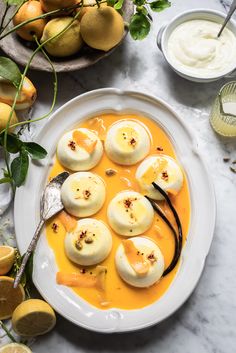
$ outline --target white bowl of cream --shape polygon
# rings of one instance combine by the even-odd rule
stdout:
[[[228,24],[218,39],[217,35],[225,18],[225,14],[218,11],[203,9],[197,10],[191,10],[183,13],[174,18],[168,25],[163,25],[160,29],[157,36],[157,45],[162,52],[165,58],[174,71],[183,77],[189,80],[199,82],[209,82],[217,80],[230,74],[236,69],[236,24],[232,19]]]

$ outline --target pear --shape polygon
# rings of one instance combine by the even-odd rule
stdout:
[[[43,14],[43,11],[40,3],[41,2],[32,0],[33,1],[28,1],[23,4],[20,8],[16,15],[14,16],[13,21],[14,26],[20,24],[25,21],[41,15]],[[44,19],[39,19],[34,21],[33,21],[21,27],[21,28],[16,31],[19,36],[24,39],[30,41],[34,41],[34,34],[39,40],[43,32],[43,30],[46,24],[46,20]]]
[[[83,39],[86,44],[93,48],[98,49],[105,51],[108,51],[115,46],[122,40],[124,33],[124,22],[122,16],[113,8],[109,6],[105,6],[97,8],[92,8],[84,14],[81,20],[81,34]]]
[[[46,43],[44,47],[49,54],[56,57],[64,57],[72,55],[79,51],[82,46],[83,42],[80,33],[80,24],[78,20],[74,20],[71,26],[62,34]],[[53,37],[64,29],[72,22],[73,18],[68,16],[66,17],[61,17],[50,20],[47,24],[44,29],[43,35],[41,39],[41,43]]]

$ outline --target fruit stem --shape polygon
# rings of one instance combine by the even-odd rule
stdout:
[[[0,26],[0,30],[1,32],[4,24],[4,22],[5,18],[10,7],[9,4],[6,4],[6,6],[2,17]]]
[[[17,342],[6,326],[0,319],[0,327],[5,331],[6,335],[10,338],[12,342],[16,343]]]
[[[29,0],[25,0],[21,2],[21,3],[16,9],[12,15],[8,20],[4,27],[0,26],[2,27],[0,30],[0,34],[2,34],[8,26],[19,10],[23,5],[26,1],[27,1]],[[2,24],[3,26],[3,23]]]

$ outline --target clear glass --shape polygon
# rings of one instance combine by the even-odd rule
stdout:
[[[219,92],[218,96],[216,98],[211,111],[210,118],[210,122],[214,130],[219,134],[223,136],[236,137],[236,81],[232,81],[224,85]]]

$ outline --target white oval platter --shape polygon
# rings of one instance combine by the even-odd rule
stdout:
[[[27,180],[24,186],[17,189],[14,208],[14,217],[17,243],[21,254],[25,252],[31,239],[39,219],[39,209],[40,199],[54,156],[58,139],[66,131],[72,128],[81,120],[99,114],[112,112],[117,113],[133,113],[142,114],[154,120],[165,130],[172,142],[178,159],[185,169],[189,185],[191,198],[191,222],[188,237],[181,256],[181,264],[175,279],[166,293],[156,302],[142,309],[134,310],[123,310],[115,308],[106,310],[102,310],[95,308],[75,294],[70,288],[56,284],[56,277],[57,267],[53,252],[47,243],[45,231],[43,231],[35,252],[33,278],[34,283],[40,293],[54,308],[59,313],[72,322],[87,329],[104,333],[123,332],[141,329],[160,322],[176,311],[186,300],[194,289],[201,275],[212,240],[215,226],[216,209],[213,185],[209,177],[204,163],[199,155],[196,142],[192,134],[184,122],[169,105],[161,100],[149,95],[137,92],[106,88],[92,91],[81,95],[71,100],[56,111],[38,135],[36,141],[46,148],[49,156],[41,163],[31,163]]]

